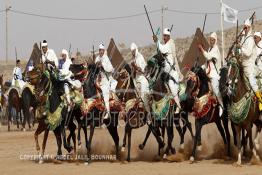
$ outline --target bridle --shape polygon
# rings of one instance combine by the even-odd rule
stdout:
[[[191,88],[192,90],[190,95],[194,98],[197,97],[200,87],[200,83],[199,76],[197,76],[197,74],[195,72],[189,71],[187,75],[187,81],[191,80],[193,82],[194,86]]]
[[[228,87],[233,93],[234,95],[236,90],[236,85],[238,81],[239,73],[240,72],[238,63],[237,63],[236,59],[230,58],[232,59],[228,60],[228,65],[229,65],[227,77],[228,82],[227,80],[226,84]],[[232,77],[231,79],[230,76],[230,75],[232,68],[235,68],[234,71],[235,69],[235,72],[233,76]]]

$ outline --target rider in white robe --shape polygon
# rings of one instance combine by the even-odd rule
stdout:
[[[209,44],[210,46],[207,51],[205,50],[204,49],[202,45],[200,43],[199,48],[200,50],[206,59],[206,64],[201,67],[206,70],[206,72],[210,79],[213,92],[217,98],[220,105],[221,106],[220,111],[220,115],[222,115],[223,108],[223,104],[222,97],[219,90],[219,80],[220,78],[219,73],[221,66],[221,56],[217,43],[217,34],[214,32],[210,35],[209,40]]]
[[[100,44],[99,47],[99,55],[96,57],[95,62],[97,65],[97,66],[102,68],[103,69],[101,73],[101,80],[99,84],[102,94],[103,97],[106,110],[106,112],[104,116],[104,119],[108,119],[110,116],[110,103],[109,105],[110,91],[114,93],[117,85],[117,81],[113,78],[112,74],[114,73],[114,69],[109,58],[106,54],[105,52],[105,48],[104,44]]]
[[[25,84],[26,84],[23,79],[22,74],[21,65],[20,60],[17,60],[16,62],[16,66],[13,71],[12,86],[14,86],[20,89],[21,90],[22,90]]]
[[[170,75],[174,80],[171,80],[171,78],[168,82],[168,85],[176,103],[178,107],[175,113],[178,113],[180,108],[181,108],[178,93],[179,87],[179,83],[183,77],[180,71],[176,56],[175,52],[175,48],[174,39],[173,41],[170,37],[171,34],[170,29],[166,28],[165,27],[163,34],[163,38],[164,42],[162,45],[155,34],[153,37],[153,39],[155,43],[157,43],[158,48],[162,54],[167,54],[167,56],[164,63],[165,64],[164,69],[164,71]]]

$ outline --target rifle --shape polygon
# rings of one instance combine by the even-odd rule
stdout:
[[[236,36],[236,39],[229,49],[227,56],[225,59],[225,60],[229,60],[228,59],[232,53],[233,49],[234,49],[235,45],[237,45],[239,41],[242,37],[243,36],[242,33],[244,32],[245,28],[243,28],[240,33]],[[255,14],[255,12],[253,12],[252,16],[248,19],[251,20],[252,20],[252,25],[253,25]],[[238,27],[237,25],[237,29],[238,31]],[[238,23],[237,24],[238,26]]]
[[[69,51],[69,57],[71,60],[71,44],[70,42],[68,53]]]
[[[92,47],[93,60],[95,63],[95,55],[94,44]]]
[[[151,30],[153,34],[154,35],[155,35],[151,22],[149,17],[148,12],[145,5],[144,6],[144,7],[147,17],[149,23],[151,28]]]

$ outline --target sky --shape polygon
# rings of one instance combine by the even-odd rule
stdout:
[[[107,44],[112,36],[116,43],[124,43],[128,48],[131,42],[136,42],[138,46],[144,46],[152,43],[152,33],[146,17],[146,15],[123,19],[96,21],[80,21],[60,20],[43,18],[19,14],[9,11],[8,15],[9,41],[9,50],[8,54],[10,59],[15,57],[15,46],[17,49],[18,58],[28,59],[31,53],[33,44],[38,43],[44,39],[47,40],[50,48],[54,49],[58,56],[63,48],[68,49],[71,43],[72,48],[71,51],[75,53],[77,49],[83,54],[86,54],[92,50],[92,44],[96,49],[101,42]],[[171,10],[175,10],[199,12],[220,12],[220,5],[219,0],[124,0],[32,0],[0,0],[0,55],[0,60],[5,60],[5,12],[1,13],[8,5],[13,10],[42,15],[50,16],[74,18],[102,18],[132,15],[144,12],[144,3],[147,7],[148,11],[161,9],[161,5]],[[164,11],[164,27],[169,27],[173,24],[174,25],[172,33],[172,38],[181,38],[193,35],[197,26],[202,28],[204,18],[204,14],[187,14],[168,11]],[[236,9],[241,10],[262,6],[262,0],[224,0],[224,3]],[[220,30],[220,14],[211,14],[207,16],[205,32],[210,32]],[[161,11],[149,14],[154,30],[161,26]],[[241,23],[252,14],[253,11],[239,13],[238,18]],[[262,19],[262,8],[256,10],[256,15],[258,19]],[[225,28],[234,26],[234,24],[224,23]]]

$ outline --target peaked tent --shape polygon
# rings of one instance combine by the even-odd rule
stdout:
[[[200,65],[204,64],[206,60],[203,55],[199,52],[198,45],[199,44],[201,43],[203,45],[204,49],[207,49],[209,46],[207,39],[205,38],[200,29],[201,28],[197,28],[195,34],[195,35],[189,49],[185,54],[183,59],[181,63],[180,61],[180,68],[182,72],[183,76],[184,75],[188,72],[183,68],[187,67],[191,68],[196,62],[197,61],[198,61],[198,65]]]
[[[40,63],[42,54],[41,55],[41,51],[38,46],[36,42],[33,47],[33,50],[29,59],[26,65],[26,69],[25,69],[24,73],[26,72],[30,62],[32,60],[34,65],[36,65]]]
[[[115,71],[120,72],[122,68],[126,67],[128,70],[129,66],[125,60],[124,59],[117,47],[112,37],[109,44],[109,45],[107,49],[107,52],[108,56],[111,60],[111,62],[115,70]]]

